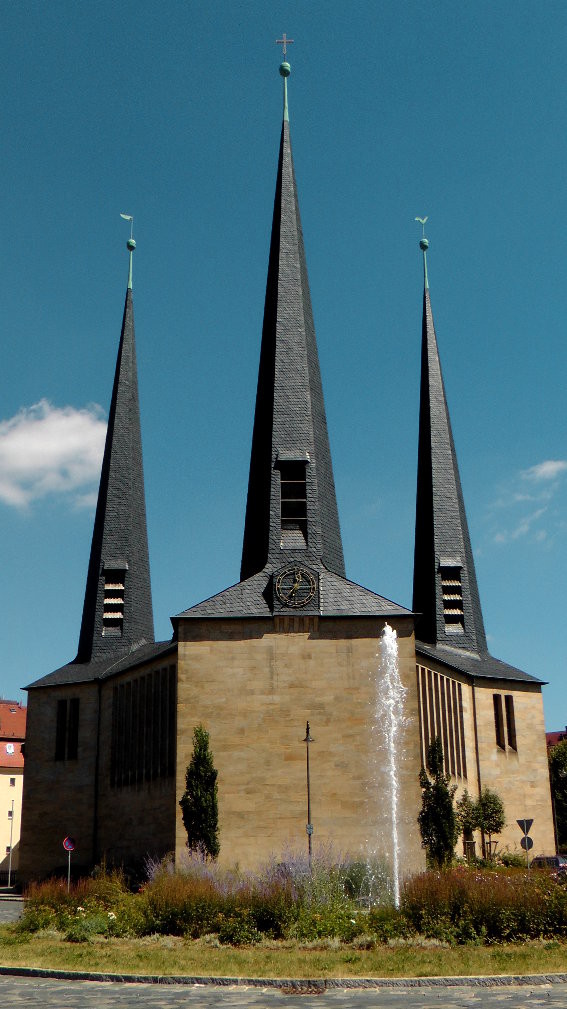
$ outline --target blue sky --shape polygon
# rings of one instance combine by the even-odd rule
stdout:
[[[409,1],[247,2],[28,0],[3,6],[2,113],[3,157],[1,272],[4,329],[0,408],[1,695],[20,698],[19,688],[75,656],[102,448],[127,277],[125,212],[135,216],[134,295],[156,636],[170,637],[169,616],[238,580],[281,109],[280,50],[273,42],[284,32],[296,41],[289,47],[292,136],[348,577],[403,604],[411,606],[422,286],[419,216],[427,214],[431,294],[490,647],[493,654],[550,682],[544,693],[548,729],[567,724],[567,684],[564,670],[567,468],[565,389],[567,338],[565,3]]]

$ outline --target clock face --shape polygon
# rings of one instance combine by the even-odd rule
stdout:
[[[286,568],[278,573],[275,583],[275,591],[279,600],[283,605],[298,609],[308,604],[315,597],[317,586],[316,579],[312,573],[303,567],[295,565]]]

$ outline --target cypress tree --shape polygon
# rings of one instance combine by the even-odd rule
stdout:
[[[217,771],[214,766],[212,755],[209,748],[209,735],[202,725],[197,725],[193,733],[193,753],[186,772],[186,789],[180,801],[184,826],[187,833],[187,845],[190,850],[199,854],[206,859],[216,860],[220,850],[218,834],[218,804]]]
[[[426,850],[428,862],[440,868],[451,863],[458,834],[458,826],[453,802],[456,786],[450,786],[450,777],[444,773],[444,760],[441,740],[438,736],[430,744],[427,755],[427,772],[422,768],[419,779],[422,790],[422,808],[418,816],[418,822],[422,839],[422,845]]]

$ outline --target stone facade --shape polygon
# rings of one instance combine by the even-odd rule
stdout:
[[[422,760],[425,756],[428,739],[438,733],[443,740],[447,769],[451,771],[453,783],[457,785],[456,801],[466,788],[472,799],[477,799],[482,789],[487,787],[496,792],[503,801],[506,815],[506,827],[496,840],[498,852],[508,851],[524,855],[521,846],[522,833],[516,821],[520,819],[534,819],[530,834],[534,843],[532,854],[554,852],[555,845],[547,760],[541,687],[538,683],[466,678],[440,663],[430,662],[426,665],[418,664],[418,679],[431,689],[420,692]],[[458,685],[458,695],[462,700],[462,732],[465,755],[459,770],[447,757],[448,751],[455,748],[455,733],[452,739],[448,724],[447,689],[439,689],[435,675],[445,678],[445,683]],[[503,737],[499,741],[495,721],[495,697],[499,697],[503,718]],[[506,697],[513,723],[508,727],[506,716]],[[477,853],[481,852],[480,836],[476,835]],[[462,854],[461,841],[456,852]]]
[[[517,819],[534,819],[530,834],[534,843],[532,854],[555,852],[555,843],[546,746],[542,695],[540,686],[527,683],[510,684],[495,680],[475,684],[474,689],[481,788],[488,787],[499,793],[504,802],[507,824],[499,840],[499,850],[509,849],[521,853],[522,832],[516,823]],[[513,701],[516,731],[516,749],[512,748],[505,732],[504,748],[497,745],[495,728],[494,695],[500,696],[503,702],[507,694]]]
[[[210,734],[211,748],[218,773],[221,860],[255,866],[287,848],[306,851],[306,747],[303,741],[307,719],[315,740],[310,749],[311,805],[315,844],[332,845],[336,851],[358,854],[376,845],[386,855],[391,849],[390,839],[378,836],[384,819],[385,768],[378,763],[377,780],[373,780],[375,736],[371,732],[379,657],[379,638],[384,623],[374,619],[324,619],[288,618],[286,631],[274,621],[182,621],[179,628],[178,744],[177,793],[183,792],[185,770],[191,757],[193,728],[201,722]],[[412,620],[392,622],[398,634],[401,678],[407,690],[404,756],[399,768],[403,798],[403,864],[416,870],[424,864],[416,823],[420,802],[418,779],[420,760]],[[178,810],[176,851],[183,851],[187,839]]]
[[[88,869],[93,863],[94,824],[97,801],[97,750],[98,686],[93,683],[59,686],[47,690],[31,691],[29,695],[26,752],[26,767],[23,794],[22,837],[20,853],[20,879],[41,878],[66,868],[67,858],[62,842],[67,835],[74,837],[78,845],[72,856],[73,866]],[[76,759],[55,759],[58,703],[79,700],[78,746]]]

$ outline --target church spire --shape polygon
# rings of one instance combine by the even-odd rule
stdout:
[[[426,255],[429,244],[424,233],[420,243],[424,259],[424,280],[419,434],[413,599],[413,611],[420,615],[416,618],[416,638],[425,643],[447,646],[465,651],[487,654],[487,646],[476,576],[455,449],[446,399],[430,299]],[[415,219],[424,225],[426,219]]]
[[[316,567],[324,567],[344,577],[344,562],[318,357],[290,139],[287,100],[287,81],[291,69],[285,58],[279,69],[284,85],[284,107],[275,196],[248,490],[241,571],[241,581],[268,567],[275,568],[289,560],[299,559]],[[284,46],[292,41],[283,37]]]
[[[129,251],[129,275],[101,475],[86,587],[77,661],[82,662],[106,658],[130,650],[140,643],[154,641],[145,504],[132,293],[132,259],[135,243],[132,234],[126,245]],[[130,222],[132,217],[121,215]]]

